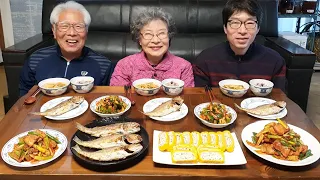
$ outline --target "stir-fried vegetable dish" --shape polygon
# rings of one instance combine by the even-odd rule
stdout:
[[[125,110],[127,106],[127,104],[118,96],[108,96],[108,97],[100,99],[96,104],[96,111],[100,113],[107,114],[113,114],[121,112]]]
[[[278,159],[291,161],[295,161],[302,160],[313,155],[307,145],[304,144],[300,138],[300,135],[295,132],[291,129],[289,127],[286,122],[285,122],[277,118],[278,122],[273,122],[266,125],[263,130],[258,133],[253,132],[252,142],[248,141],[246,142],[251,146],[257,148],[256,152],[264,154],[268,154]]]
[[[54,155],[58,148],[58,144],[62,143],[57,139],[58,138],[52,136],[49,134],[39,130],[34,130],[36,131],[32,131],[28,132],[28,134],[24,136],[19,138],[19,142],[18,143],[14,145],[13,151],[8,153],[9,156],[18,162],[23,162],[27,161],[33,163],[39,161],[47,160],[51,159]]]
[[[201,112],[200,111],[200,116],[202,119],[207,121],[211,123],[218,124],[225,124],[230,122],[232,118],[232,116],[227,110],[225,106],[225,105],[217,103],[210,103],[207,107],[203,108]]]

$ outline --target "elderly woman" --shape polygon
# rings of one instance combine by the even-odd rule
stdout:
[[[191,64],[187,61],[170,53],[168,50],[170,43],[170,41],[173,36],[175,28],[173,20],[171,16],[160,9],[149,9],[140,14],[131,26],[131,34],[142,50],[141,52],[128,56],[120,60],[117,64],[111,78],[110,83],[111,86],[116,86],[131,85],[133,81],[143,78],[153,78],[161,81],[168,78],[175,78],[183,80],[186,87],[194,87],[194,78]]]

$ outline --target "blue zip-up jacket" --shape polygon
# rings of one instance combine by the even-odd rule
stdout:
[[[44,48],[38,50],[33,53],[25,63],[22,71],[20,77],[20,85],[19,83],[20,96],[26,94],[33,86],[37,84],[42,80],[49,78],[62,77],[70,79],[76,76],[81,76],[81,72],[87,72],[86,76],[90,76],[94,78],[94,85],[108,85],[111,75],[113,66],[110,60],[103,56],[95,52],[91,49],[87,47],[83,48],[81,57],[74,59],[69,62],[64,59],[61,53],[60,47],[56,45]]]

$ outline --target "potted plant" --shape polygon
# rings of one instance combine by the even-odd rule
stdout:
[[[315,21],[309,22],[306,23],[301,26],[300,25],[300,30],[302,27],[302,31],[301,29],[300,34],[307,34],[308,36],[307,45],[307,49],[308,49],[312,51],[316,54],[317,58],[317,62],[320,62],[320,26],[320,21],[316,20]],[[311,49],[311,46],[313,42],[313,48]]]

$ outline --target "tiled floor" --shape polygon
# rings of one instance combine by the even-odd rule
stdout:
[[[320,130],[320,127],[320,79],[320,72],[315,72],[313,75],[310,90],[308,105],[307,114],[310,119],[314,121],[314,122]],[[0,120],[3,118],[4,114],[3,98],[2,97],[7,94],[7,88],[5,74],[3,65],[0,65]]]

